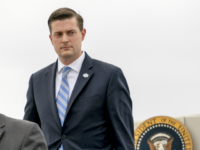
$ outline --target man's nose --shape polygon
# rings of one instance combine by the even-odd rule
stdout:
[[[64,43],[68,43],[68,36],[65,34],[63,34],[62,41]]]

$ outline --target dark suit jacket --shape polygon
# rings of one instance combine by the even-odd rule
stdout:
[[[47,147],[44,136],[38,125],[34,123],[32,123],[28,121],[24,121],[10,118],[0,114],[0,150],[47,150]]]
[[[112,149],[121,150],[134,150],[134,136],[132,112],[132,104],[127,83],[122,71],[117,67],[91,58],[86,54],[84,61],[72,93],[68,105],[66,112],[66,115],[63,127],[61,126],[56,105],[55,88],[55,81],[57,66],[57,62],[33,74],[30,79],[28,92],[27,93],[27,103],[25,109],[25,114],[24,119],[38,123],[41,127],[46,139],[49,149],[50,150],[57,150],[62,142],[64,150],[114,150]],[[86,73],[90,75],[85,79],[82,75]]]

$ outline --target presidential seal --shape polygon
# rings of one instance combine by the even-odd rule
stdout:
[[[186,127],[182,123],[175,119],[170,117],[162,116],[157,116],[159,117],[154,117],[147,120],[140,124],[136,130],[135,131],[135,136],[134,134],[135,140],[135,149],[138,150],[193,150],[193,145],[191,136],[189,132]]]

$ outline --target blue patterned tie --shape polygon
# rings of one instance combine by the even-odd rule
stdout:
[[[71,68],[69,67],[64,67],[62,73],[62,80],[58,94],[56,101],[59,116],[61,123],[61,125],[62,127],[64,122],[67,106],[69,98],[69,85],[67,81],[67,76]],[[60,147],[58,150],[63,150],[63,148],[62,143]]]

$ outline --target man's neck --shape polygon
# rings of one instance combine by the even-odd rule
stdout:
[[[82,55],[83,51],[81,51],[81,52],[78,56],[71,58],[63,58],[59,57],[59,60],[66,66],[67,66],[73,62],[77,59]]]

